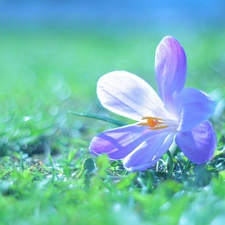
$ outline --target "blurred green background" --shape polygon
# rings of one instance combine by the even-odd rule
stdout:
[[[1,105],[0,109],[1,141],[2,148],[15,151],[34,151],[27,149],[35,142],[46,136],[48,137],[59,133],[58,138],[62,138],[62,133],[68,137],[65,144],[73,138],[81,138],[88,141],[93,134],[97,132],[99,127],[104,128],[95,121],[90,120],[83,120],[67,114],[68,110],[80,112],[107,113],[100,105],[95,92],[97,79],[105,73],[115,70],[126,70],[140,76],[148,81],[153,87],[157,89],[154,72],[154,56],[157,45],[164,36],[171,35],[177,38],[186,51],[188,63],[188,73],[186,86],[193,86],[209,93],[215,91],[220,98],[224,94],[225,56],[224,1],[152,1],[87,1],[34,1],[1,1],[0,6],[0,93]]]
[[[224,112],[225,78],[225,0],[199,0],[169,1],[145,0],[83,1],[31,0],[27,1],[3,0],[0,4],[0,206],[0,224],[108,224],[215,224],[221,224],[224,220],[224,170],[225,116]],[[113,127],[113,125],[100,121],[75,116],[67,113],[69,110],[79,112],[92,113],[124,120],[106,110],[99,103],[96,93],[96,83],[101,76],[108,72],[116,70],[126,70],[143,78],[157,89],[154,71],[155,50],[162,38],[168,35],[176,37],[186,51],[188,63],[187,86],[198,88],[208,93],[219,102],[216,112],[211,120],[217,133],[218,143],[217,156],[206,165],[193,165],[184,157],[174,158],[174,169],[173,174],[163,171],[150,170],[144,173],[127,174],[118,162],[110,165],[104,156],[92,159],[88,151],[88,146],[91,138],[102,130]]]

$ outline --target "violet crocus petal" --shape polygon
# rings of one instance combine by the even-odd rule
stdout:
[[[97,94],[100,101],[103,106],[107,109],[115,113],[128,118],[138,121],[143,117],[146,116],[161,117],[165,118],[168,113],[164,108],[161,100],[157,94],[151,86],[142,79],[135,75],[125,71],[115,71],[109,73],[105,75],[100,78],[97,84]]]
[[[193,162],[199,164],[204,163],[210,160],[213,155],[216,148],[216,146],[217,142],[215,133],[212,126],[211,125],[208,121],[205,121],[201,123],[201,124],[194,128],[190,131],[184,132],[180,132],[177,134],[175,139],[176,143],[184,154],[187,157]]]
[[[133,150],[130,154],[125,157],[123,163],[124,163],[124,167],[129,171],[133,172],[134,171],[142,171],[150,167],[156,163],[167,150],[168,150],[172,143],[174,138],[175,133],[171,133],[171,131],[167,130],[168,131],[159,130],[157,131],[152,131],[148,134],[148,138]]]
[[[117,128],[105,131],[99,134],[93,138],[90,144],[89,150],[95,155],[106,154],[108,155],[110,159],[115,160],[122,159],[128,155],[131,152],[145,140],[146,136],[150,131],[147,127],[142,126],[138,126],[135,124],[131,125],[130,125]]]
[[[163,38],[156,50],[155,61],[155,65],[156,77],[158,85],[159,92],[162,100],[166,108],[171,111],[171,107],[173,104],[173,100],[177,93],[181,91],[184,86],[186,78],[186,57],[185,52],[177,40],[172,37],[168,36]]]
[[[216,103],[207,95],[203,92],[197,89],[193,88],[184,88],[177,96],[175,99],[175,105],[180,122],[179,126],[178,127],[178,131],[184,132],[189,130],[193,128],[199,124],[203,121],[208,119],[213,113],[215,109]]]

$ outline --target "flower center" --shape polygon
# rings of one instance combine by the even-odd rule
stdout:
[[[149,129],[153,130],[164,129],[162,128],[167,128],[168,126],[163,119],[154,117],[143,117],[139,123],[136,125],[145,126],[149,126]]]

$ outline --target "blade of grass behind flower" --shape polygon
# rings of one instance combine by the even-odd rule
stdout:
[[[121,126],[127,125],[126,123],[113,119],[106,117],[95,114],[89,113],[81,113],[69,111],[68,113],[71,114],[78,116],[91,118],[94,119],[100,120],[111,123],[116,125]]]

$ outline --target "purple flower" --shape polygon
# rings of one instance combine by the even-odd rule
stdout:
[[[215,104],[208,95],[199,90],[192,88],[184,88],[186,77],[186,56],[184,51],[177,40],[168,36],[161,41],[156,50],[155,63],[156,76],[159,92],[159,97],[149,84],[137,76],[125,71],[115,71],[102,76],[99,80],[97,86],[97,95],[103,106],[107,109],[115,113],[133,120],[137,121],[136,123],[109,130],[99,134],[93,138],[90,144],[90,151],[96,155],[107,154],[111,160],[116,160],[123,159],[124,167],[129,171],[144,170],[150,167],[157,162],[160,158],[169,148],[174,140],[183,153],[193,162],[199,164],[206,162],[213,156],[217,143],[215,133],[211,125],[207,120],[212,114],[215,108]]]

